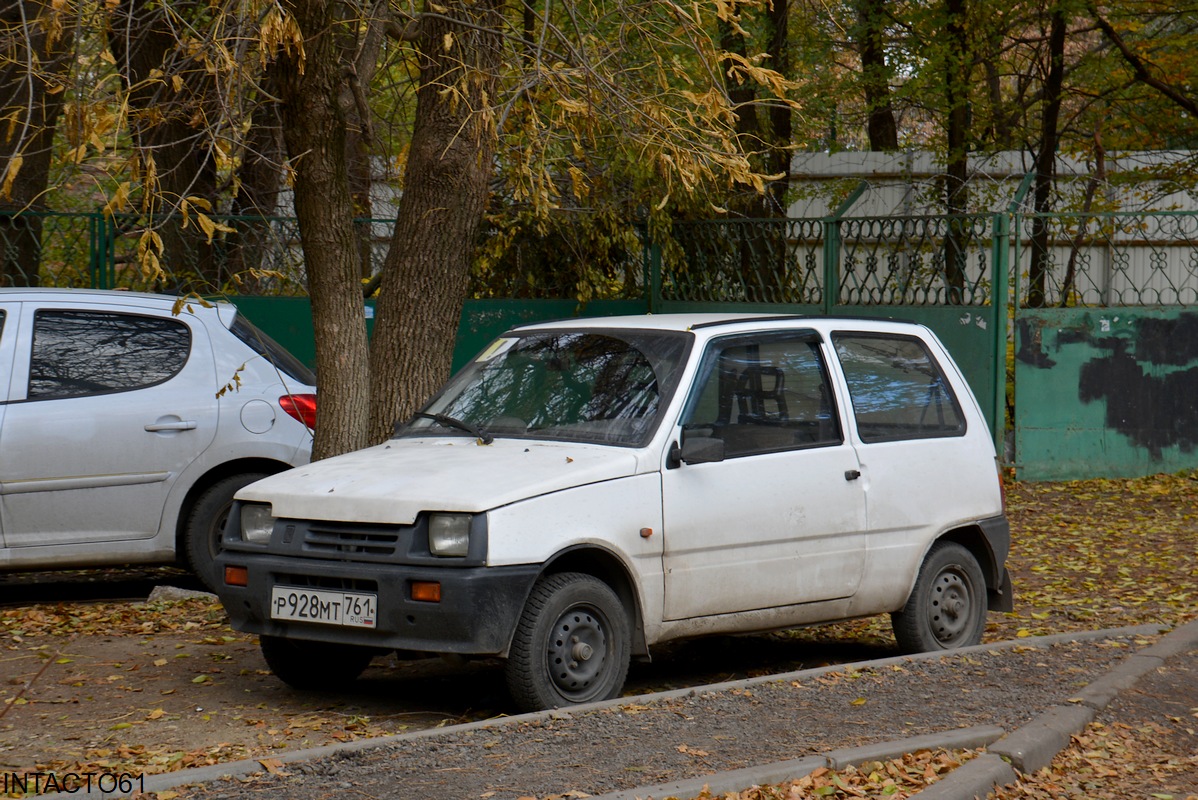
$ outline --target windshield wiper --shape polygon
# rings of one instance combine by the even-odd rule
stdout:
[[[430,419],[442,425],[459,429],[474,435],[483,445],[490,445],[494,439],[493,435],[478,426],[460,419],[446,415],[419,411],[412,416]]]

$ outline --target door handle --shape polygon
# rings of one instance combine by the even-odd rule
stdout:
[[[194,421],[187,421],[181,420],[174,422],[154,423],[145,425],[144,429],[148,432],[195,430],[198,424]]]
[[[852,481],[857,479],[861,477],[861,472],[856,469],[845,470],[844,476],[847,481]]]

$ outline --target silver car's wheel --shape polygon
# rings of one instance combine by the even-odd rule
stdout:
[[[900,648],[905,652],[920,652],[952,649],[981,643],[987,609],[987,595],[984,577],[976,559],[964,546],[951,542],[939,542],[932,547],[925,559],[913,590],[904,608],[892,615],[892,626]]]
[[[244,487],[266,476],[265,473],[242,473],[222,479],[203,492],[192,506],[183,534],[182,551],[190,568],[209,590],[215,591],[219,581],[214,561],[221,548],[221,543],[235,494]]]

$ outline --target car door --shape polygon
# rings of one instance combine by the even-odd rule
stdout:
[[[209,340],[203,325],[185,313],[175,317],[166,310],[151,311],[133,306],[69,303],[36,306],[26,302],[21,314],[9,402],[5,413],[0,464],[0,506],[6,543],[9,547],[83,543],[152,537],[159,529],[166,498],[180,472],[206,449],[216,431],[215,371]]]
[[[3,441],[4,421],[7,405],[10,379],[12,374],[15,334],[9,333],[15,324],[15,320],[11,319],[14,311],[19,309],[19,304],[0,303],[0,455],[3,451]],[[0,511],[0,547],[4,546],[5,542],[3,515]],[[0,492],[4,491],[1,483],[0,485]]]
[[[720,337],[709,344],[679,426],[680,455],[662,473],[664,530],[665,619],[672,620],[849,597],[854,593],[862,575],[866,528],[865,505],[856,453],[843,435],[842,414],[832,390],[821,341],[812,330]],[[686,462],[686,453],[707,453]]]
[[[907,563],[920,556],[934,537],[948,525],[976,519],[978,504],[977,487],[993,485],[995,469],[988,430],[969,431],[961,403],[970,397],[959,397],[929,345],[915,336],[845,330],[831,334],[837,359],[848,387],[862,470],[868,479],[869,550],[880,583],[894,580],[908,586],[912,576],[900,570],[886,569],[887,565]]]

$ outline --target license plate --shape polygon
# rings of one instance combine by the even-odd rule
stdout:
[[[356,627],[375,628],[377,619],[377,595],[373,594],[320,590],[295,587],[277,586],[272,588],[271,609],[271,618],[277,619]]]

